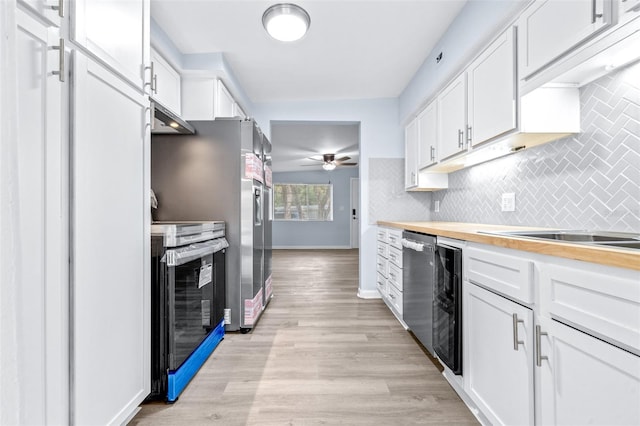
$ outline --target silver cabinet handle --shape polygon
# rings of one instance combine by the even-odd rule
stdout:
[[[154,62],[151,62],[150,70],[151,76],[151,82],[150,86],[151,90],[154,94],[157,94],[157,75],[155,74],[154,67]]]
[[[434,162],[435,162],[435,147],[433,146],[430,147],[431,155],[431,161]]]
[[[540,325],[536,325],[535,329],[536,347],[536,365],[540,368],[542,364],[542,360],[548,360],[548,357],[541,354],[541,336],[545,336],[549,334],[547,332],[543,332],[542,333]]]
[[[463,137],[464,133],[463,131],[459,129],[458,132],[458,147],[461,148],[463,147]]]
[[[512,314],[513,326],[513,349],[518,352],[518,348],[519,344],[523,344],[524,346],[524,341],[519,340],[518,331],[518,323],[524,323],[524,320],[522,320],[518,319],[517,315],[516,313]]]
[[[65,81],[65,48],[64,39],[60,37],[59,42],[59,46],[54,46],[53,49],[59,51],[59,70],[51,73],[54,75],[58,75],[60,83]]]
[[[467,128],[467,145],[470,145],[472,140],[472,126],[468,125]]]
[[[53,10],[57,10],[58,12],[58,16],[62,18],[64,17],[64,0],[59,0],[57,6],[51,6],[49,7]]]
[[[595,23],[597,19],[602,18],[603,16],[603,14],[598,14],[596,10],[596,6],[597,0],[592,0],[592,23]]]

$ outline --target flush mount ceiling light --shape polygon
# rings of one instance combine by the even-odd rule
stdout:
[[[310,25],[310,18],[307,12],[299,6],[289,3],[276,4],[268,8],[264,13],[262,19],[263,25],[267,32],[274,38],[281,41],[294,41],[303,37],[307,31]]]
[[[336,164],[333,162],[325,162],[322,166],[323,169],[327,171],[331,171],[335,169],[336,168]]]

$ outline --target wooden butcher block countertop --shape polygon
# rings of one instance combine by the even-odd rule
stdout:
[[[564,242],[553,240],[540,240],[508,235],[495,235],[482,233],[489,232],[539,230],[548,230],[548,228],[512,226],[454,222],[409,222],[377,221],[378,225],[418,232],[457,239],[547,255],[590,262],[604,265],[636,270],[640,271],[640,250],[636,250],[612,248],[608,246],[592,245]]]

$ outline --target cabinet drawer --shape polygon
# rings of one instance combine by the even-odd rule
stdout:
[[[402,259],[402,249],[399,249],[393,246],[390,246],[389,249],[388,258],[390,262],[391,263],[395,264],[397,267],[402,268],[403,264]]]
[[[387,280],[384,276],[377,272],[376,276],[377,280],[376,281],[376,288],[383,298],[387,298]]]
[[[388,258],[388,244],[378,241],[377,246],[377,254],[385,258]]]
[[[403,314],[403,306],[402,293],[392,285],[387,285],[388,299],[389,303],[391,304],[393,308],[401,318]]]
[[[401,242],[402,236],[402,231],[400,230],[394,229],[390,229],[388,230],[387,231],[387,240],[390,245],[391,246],[397,248],[401,250],[402,248]]]
[[[403,274],[402,269],[398,267],[392,263],[389,263],[388,268],[388,282],[394,286],[401,291],[403,290]]]
[[[378,228],[377,231],[377,241],[384,242],[382,243],[387,243],[387,230],[382,228]]]
[[[533,262],[523,257],[492,250],[487,250],[474,247],[470,247],[464,251],[464,259],[465,277],[470,282],[495,291],[506,296],[525,303],[533,303]]]
[[[379,255],[377,257],[377,264],[376,268],[378,273],[379,273],[386,278],[388,277],[388,260],[383,257]]]
[[[541,305],[547,309],[550,316],[571,326],[640,355],[640,274],[629,270],[624,270],[629,276],[623,276],[615,271],[608,272],[591,270],[583,265],[569,266],[550,264],[542,264],[541,269],[541,287],[540,291]]]

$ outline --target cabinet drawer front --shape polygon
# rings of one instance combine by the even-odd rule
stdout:
[[[377,244],[377,254],[385,258],[388,258],[388,244],[387,244],[379,242]]]
[[[546,264],[541,267],[541,304],[548,308],[550,316],[604,340],[640,354],[640,274],[636,273],[629,277],[616,276],[615,272],[603,273],[577,268]]]
[[[387,240],[390,245],[399,249],[402,249],[401,241],[402,237],[402,231],[400,230],[391,229],[387,231]]]
[[[487,288],[524,303],[533,303],[533,262],[521,257],[472,247],[464,250],[464,264],[466,279],[471,282]]]
[[[377,258],[377,266],[376,268],[378,273],[379,273],[386,278],[388,277],[388,263],[387,259],[383,258],[382,256],[378,255]]]
[[[393,246],[390,246],[388,256],[389,262],[394,264],[401,269],[403,265],[402,260],[402,250]]]
[[[377,231],[377,241],[383,242],[386,243],[387,241],[387,231],[386,229],[378,228]]]
[[[403,274],[402,270],[392,263],[389,263],[388,282],[401,291],[403,290]]]
[[[387,280],[382,274],[378,273],[376,275],[377,280],[376,281],[376,286],[378,291],[381,295],[382,297],[386,298],[387,294]]]
[[[403,311],[403,306],[402,293],[392,285],[387,285],[388,296],[388,300],[400,317],[402,317]]]

